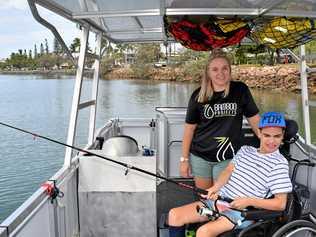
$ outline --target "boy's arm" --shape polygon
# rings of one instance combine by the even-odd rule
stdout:
[[[249,198],[237,198],[232,202],[230,203],[231,207],[238,209],[244,209],[249,206],[254,206],[252,207],[263,209],[277,211],[281,211],[285,209],[287,200],[287,193],[282,193],[278,194],[275,194],[275,197],[270,199]]]
[[[230,162],[225,169],[221,172],[219,176],[212,187],[208,189],[207,188],[208,193],[207,198],[216,199],[217,197],[217,193],[220,189],[223,186],[227,183],[231,175],[234,170],[234,164],[231,162]]]
[[[227,183],[231,175],[234,170],[234,164],[231,162],[230,162],[225,169],[221,172],[219,176],[215,182],[213,187],[219,190],[219,189]]]

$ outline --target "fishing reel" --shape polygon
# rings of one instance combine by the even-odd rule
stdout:
[[[219,213],[216,212],[212,210],[206,206],[200,207],[201,206],[196,206],[196,210],[197,212],[200,216],[204,216],[208,217],[209,220],[214,220],[218,218],[220,216]]]

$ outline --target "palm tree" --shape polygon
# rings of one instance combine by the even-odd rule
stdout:
[[[80,50],[80,40],[77,36],[76,39],[75,37],[71,45],[70,46],[70,50],[72,53],[77,52],[81,51]]]

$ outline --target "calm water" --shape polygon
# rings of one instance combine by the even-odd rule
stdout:
[[[27,130],[65,142],[67,132],[74,82],[73,77],[65,76],[58,78],[45,78],[41,76],[23,75],[0,75],[0,122],[8,123]],[[0,222],[14,210],[44,182],[52,176],[63,164],[64,147],[39,139],[35,139],[31,136],[5,127],[0,126]],[[142,116],[155,118],[154,106],[186,106],[190,95],[197,85],[171,82],[156,82],[125,80],[100,81],[98,108],[97,127],[102,126],[110,117],[138,117]],[[257,103],[261,111],[274,110],[283,111],[301,124],[302,120],[300,96],[288,93],[253,91]],[[86,143],[87,127],[82,124],[89,115],[89,110],[83,110],[79,115],[79,122],[78,141],[76,145],[82,145]],[[314,108],[311,112],[312,121],[313,143],[316,144],[316,112]],[[82,101],[87,101],[90,95],[84,92]],[[84,86],[91,88],[91,81],[86,80]]]

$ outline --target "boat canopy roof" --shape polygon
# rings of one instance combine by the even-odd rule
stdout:
[[[116,43],[123,42],[129,43],[138,42],[162,42],[173,41],[175,37],[170,31],[168,23],[182,20],[183,17],[194,17],[196,24],[196,19],[211,16],[218,20],[237,18],[246,21],[248,25],[251,23],[250,31],[252,30],[252,26],[258,24],[262,27],[265,24],[278,17],[301,19],[307,18],[311,19],[316,18],[316,0],[297,0],[293,1],[287,0],[200,0],[113,0],[28,0],[38,4],[56,13],[82,25],[88,25],[97,31],[101,31],[103,35],[111,41]],[[310,28],[314,28],[314,20],[308,24]],[[268,37],[266,41],[274,42]],[[255,37],[249,37],[253,40]]]

